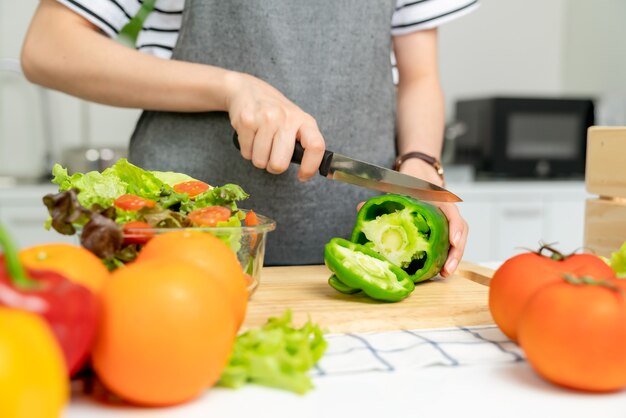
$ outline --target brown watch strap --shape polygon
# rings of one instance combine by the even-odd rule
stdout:
[[[443,167],[438,159],[430,155],[418,151],[415,151],[404,154],[397,157],[394,164],[394,170],[399,171],[400,167],[406,160],[414,158],[420,159],[433,166],[441,179],[444,180],[444,172]]]

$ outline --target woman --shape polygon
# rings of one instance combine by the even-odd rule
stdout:
[[[315,177],[325,148],[389,168],[398,154],[419,151],[438,158],[441,151],[444,121],[443,98],[438,76],[436,28],[430,27],[473,9],[476,0],[385,1],[377,0],[265,0],[190,0],[179,2],[157,0],[155,12],[146,21],[142,37],[166,34],[173,49],[171,59],[161,58],[169,45],[154,43],[139,48],[159,50],[159,57],[128,49],[101,34],[115,35],[139,6],[138,0],[111,1],[67,0],[42,0],[31,24],[22,52],[22,66],[29,80],[89,100],[111,105],[146,109],[138,123],[130,144],[130,160],[147,169],[182,171],[213,184],[238,183],[252,195],[246,205],[277,220],[278,226],[267,245],[266,264],[310,264],[322,262],[322,246],[333,236],[348,236],[355,218],[354,206],[373,192]],[[455,205],[442,203],[441,208],[449,219],[451,251],[441,274],[450,275],[461,260],[468,230]],[[402,162],[400,171],[439,184],[443,181],[431,164],[413,157]],[[300,168],[288,165],[297,139],[306,149]],[[392,48],[395,53],[399,78],[396,95],[390,60]],[[241,155],[230,143],[234,127],[239,137]],[[160,15],[162,22],[180,21],[180,27],[156,27]],[[393,37],[389,32],[393,18]],[[420,13],[430,16],[419,20]]]

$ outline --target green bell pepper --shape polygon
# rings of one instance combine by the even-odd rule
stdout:
[[[341,293],[347,294],[351,294],[360,293],[361,289],[351,287],[342,282],[334,273],[328,280],[328,284],[336,290]]]
[[[325,246],[324,253],[325,263],[338,279],[330,278],[329,283],[339,291],[345,290],[351,292],[355,290],[361,290],[370,297],[377,300],[393,302],[399,301],[407,297],[414,289],[414,284],[408,275],[400,268],[391,263],[378,253],[366,247],[341,238],[334,238]]]
[[[355,243],[364,245],[382,255],[395,265],[400,267],[409,274],[414,284],[431,278],[438,274],[446,261],[449,249],[449,230],[447,218],[439,208],[428,203],[405,196],[390,194],[370,198],[359,210],[351,239]]]

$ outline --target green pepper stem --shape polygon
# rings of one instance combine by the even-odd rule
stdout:
[[[28,277],[25,270],[20,261],[18,253],[10,236],[4,227],[0,223],[0,246],[4,251],[5,263],[9,278],[16,287],[25,289],[34,288],[38,286],[37,282]]]

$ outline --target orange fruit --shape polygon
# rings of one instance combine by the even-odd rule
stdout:
[[[221,282],[228,291],[235,314],[237,330],[244,320],[248,301],[247,284],[242,267],[233,251],[220,239],[206,232],[188,230],[184,231],[173,231],[158,235],[151,239],[142,249],[135,262],[140,262],[148,260],[171,259],[180,259],[202,268],[208,276]]]
[[[178,404],[194,398],[217,381],[227,363],[235,338],[235,320],[229,298],[221,283],[208,277],[202,269],[180,260],[158,260],[132,264],[116,270],[101,291],[103,310],[101,325],[92,354],[93,367],[102,382],[114,393],[130,402],[147,406],[162,406]]]
[[[48,270],[56,272],[73,281],[83,285],[94,292],[98,292],[110,276],[109,271],[98,257],[85,248],[75,245],[63,243],[53,243],[49,244],[38,245],[26,248],[20,251],[20,259],[25,267],[35,270]]]

